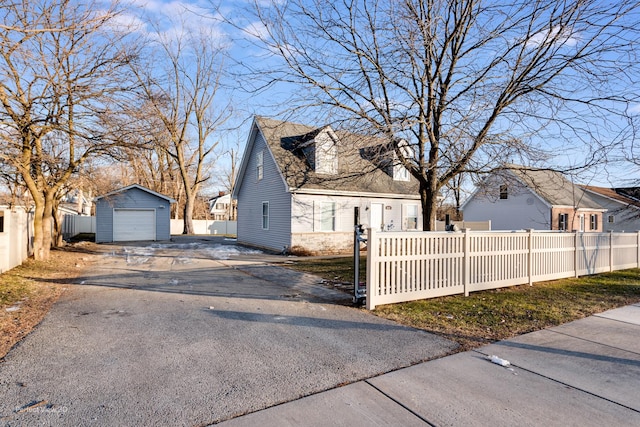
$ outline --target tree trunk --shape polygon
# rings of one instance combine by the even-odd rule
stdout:
[[[419,190],[423,212],[422,216],[423,224],[423,231],[436,231],[437,195],[438,197],[438,178],[434,170],[428,170],[426,174],[426,180],[420,180],[420,186]]]
[[[43,260],[48,260],[50,257],[50,251],[52,246],[53,240],[53,236],[54,222],[53,217],[55,204],[51,195],[46,194],[42,221],[42,235],[43,233],[42,246]]]
[[[45,260],[43,250],[43,222],[44,202],[40,200],[35,200],[34,225],[34,238],[33,242],[34,260]]]
[[[63,244],[63,232],[62,228],[63,226],[64,216],[57,212],[57,207],[53,214],[53,225],[54,223],[53,232],[53,247],[61,247]]]
[[[193,215],[193,211],[194,197],[187,195],[183,212],[183,219],[184,225],[183,230],[183,234],[194,234],[192,215]]]
[[[432,192],[429,188],[421,186],[419,191],[423,213],[422,218],[424,231],[436,231],[437,192]]]

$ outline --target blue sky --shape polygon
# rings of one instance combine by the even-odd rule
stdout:
[[[226,61],[226,69],[234,69],[234,62],[269,61],[268,52],[260,51],[251,43],[250,33],[263,31],[261,25],[249,20],[237,23],[245,32],[222,24],[220,13],[229,16],[241,17],[240,11],[251,2],[241,0],[222,3],[219,11],[214,9],[215,2],[203,1],[129,0],[132,6],[129,13],[123,15],[120,20],[122,24],[134,26],[139,33],[144,34],[153,39],[159,37],[170,39],[185,30],[190,32],[206,30],[210,34],[212,41],[226,51],[229,57]],[[225,129],[215,136],[226,144],[232,144],[239,140],[243,146],[247,137],[252,115],[257,114],[274,117],[282,108],[282,101],[288,97],[289,91],[298,89],[289,85],[277,85],[257,95],[249,93],[241,88],[250,87],[252,82],[228,78],[225,92],[220,94],[234,105],[234,117],[229,127],[237,127],[232,130]],[[632,185],[630,180],[640,178],[637,167],[627,164],[615,166],[609,165],[606,170],[602,167],[583,172],[574,179],[579,182],[593,185],[612,186]],[[565,150],[558,146],[558,157],[553,162],[570,165],[581,162],[582,152],[577,150]],[[608,129],[601,129],[602,139],[615,139],[617,135],[607,133]],[[640,106],[631,104],[630,108],[640,115]],[[270,2],[264,0],[265,5]]]

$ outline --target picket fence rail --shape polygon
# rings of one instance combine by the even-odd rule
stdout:
[[[441,232],[379,232],[368,228],[367,245],[366,305],[371,311],[378,305],[457,294],[467,295],[471,292],[504,287],[630,268],[640,268],[640,233],[574,233],[530,230],[515,232],[485,231]]]

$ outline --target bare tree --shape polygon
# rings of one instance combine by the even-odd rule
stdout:
[[[36,259],[48,259],[52,242],[53,216],[61,188],[86,160],[106,152],[112,145],[101,117],[120,107],[118,103],[127,94],[127,66],[135,46],[118,24],[121,8],[116,2],[104,9],[104,3],[80,3],[69,0],[27,0],[17,2],[4,2],[0,8],[2,25],[0,29],[0,115],[2,145],[0,149],[0,160],[15,170],[29,191],[35,205],[34,228],[34,255]]]
[[[606,145],[611,134],[618,134],[628,125],[626,113],[629,103],[637,101],[639,7],[636,1],[623,0],[613,3],[585,0],[566,1],[402,0],[310,0],[256,2],[251,22],[228,19],[260,45],[267,48],[268,54],[251,64],[254,87],[259,89],[283,82],[298,85],[297,96],[287,103],[320,116],[332,112],[334,121],[343,120],[353,129],[378,135],[392,141],[399,162],[407,168],[420,185],[424,229],[434,229],[438,193],[450,180],[464,172],[479,172],[499,165],[494,160],[513,161],[513,157],[536,160],[571,144],[575,156],[598,143]]]
[[[150,107],[149,111],[157,121],[162,124],[162,133],[166,136],[166,140],[157,140],[156,147],[168,155],[175,166],[182,185],[180,191],[184,193],[183,219],[184,223],[183,234],[193,234],[192,222],[194,207],[201,185],[209,178],[208,169],[218,144],[210,138],[213,133],[229,116],[230,110],[228,106],[220,106],[215,103],[222,73],[221,51],[210,34],[203,32],[188,35],[184,33],[175,39],[166,39],[158,42],[156,51],[152,58],[154,64],[137,64],[135,71],[142,87],[145,101]],[[154,65],[162,70],[162,74],[154,73]]]

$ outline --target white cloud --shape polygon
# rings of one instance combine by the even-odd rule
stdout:
[[[110,20],[109,24],[111,28],[115,31],[130,32],[141,32],[145,31],[146,23],[136,16],[132,14],[119,14]]]
[[[573,33],[570,28],[564,28],[557,26],[549,30],[544,30],[537,33],[530,37],[526,42],[527,46],[532,47],[537,47],[548,44],[555,44],[565,46],[574,46],[579,42],[579,37],[577,33]]]
[[[630,114],[635,115],[640,114],[640,104],[631,104],[633,105],[629,105],[627,109],[627,113]]]
[[[206,1],[181,1],[145,0],[129,0],[130,8],[130,18],[122,18],[123,25],[139,25],[139,32],[143,32],[148,37],[155,40],[169,41],[179,39],[192,34],[199,36],[205,34],[221,47],[226,44],[226,36],[219,25],[221,21],[210,3]]]
[[[244,33],[251,38],[263,40],[269,38],[269,33],[267,27],[260,22],[256,21],[249,24],[243,28]]]

